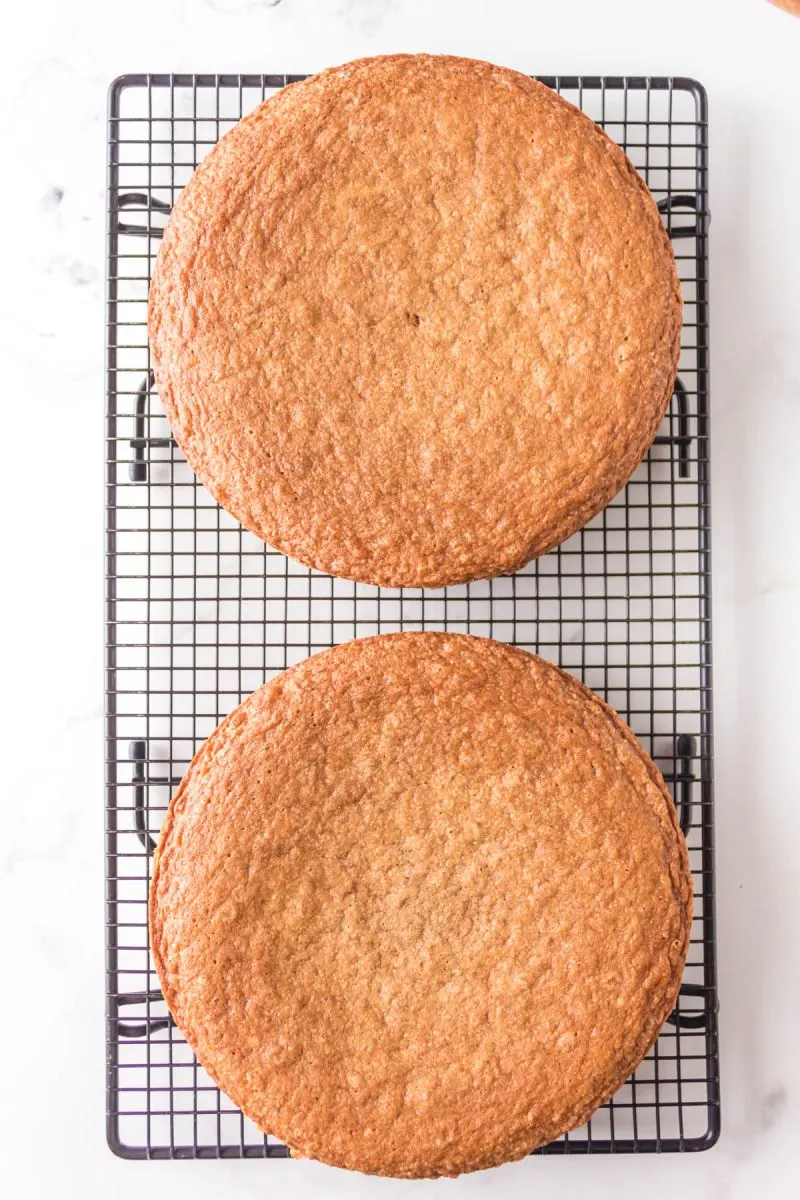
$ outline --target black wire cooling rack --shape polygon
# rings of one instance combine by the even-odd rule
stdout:
[[[540,1152],[563,1153],[699,1150],[714,1144],[720,1128],[714,934],[710,605],[707,265],[707,107],[703,87],[686,79],[554,77],[543,81],[585,110],[625,149],[654,192],[675,248],[685,303],[680,369],[672,404],[655,444],[624,492],[582,531],[514,576],[439,590],[383,589],[342,581],[298,565],[257,540],[220,509],[191,472],[171,438],[151,376],[145,319],[148,285],[164,220],[197,163],[233,122],[296,76],[129,75],[116,80],[110,91],[108,203],[108,335],[106,445],[107,563],[106,753],[107,1135],[113,1151],[127,1157],[285,1157],[286,1148],[258,1131],[210,1081],[174,1026],[163,1002],[148,948],[147,904],[152,852],[167,802],[195,750],[225,714],[268,677],[310,654],[350,638],[403,629],[447,629],[492,636],[540,653],[581,678],[623,714],[670,783],[691,852],[696,912],[680,1001],[655,1046],[635,1074],[590,1122]]]

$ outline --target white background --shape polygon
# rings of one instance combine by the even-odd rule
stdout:
[[[2,93],[0,359],[3,514],[3,752],[0,886],[2,890],[0,1190],[11,1199],[54,1195],[92,1197],[383,1196],[437,1192],[448,1196],[741,1197],[797,1195],[800,1187],[800,938],[799,934],[800,792],[797,781],[800,551],[800,23],[760,0],[286,0],[141,0],[122,6],[110,0],[20,0],[3,13],[0,83]],[[401,50],[446,51],[490,59],[529,72],[694,74],[710,94],[713,531],[723,1136],[718,1148],[699,1156],[630,1159],[535,1159],[448,1183],[371,1181],[308,1162],[133,1163],[114,1160],[104,1144],[102,739],[103,269],[106,88],[121,71],[310,71],[360,55]]]

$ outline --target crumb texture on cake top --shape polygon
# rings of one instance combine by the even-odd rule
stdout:
[[[620,717],[577,681],[539,658],[486,639],[435,633],[406,633],[353,642],[312,657],[269,682],[235,710],[201,748],[168,809],[154,867],[150,909],[152,947],[166,1002],[201,1063],[244,1113],[299,1154],[370,1173],[410,1177],[452,1175],[512,1160],[580,1124],[626,1080],[649,1049],[675,1002],[688,946],[693,901],[688,855],[669,793],[656,768]]]
[[[398,55],[346,64],[281,90],[223,137],[186,186],[166,227],[151,288],[149,324],[155,378],[172,430],[189,463],[217,500],[251,530],[288,555],[332,574],[383,585],[437,586],[510,572],[569,536],[603,507],[627,481],[651,444],[672,392],[679,350],[681,299],[672,251],[653,199],[621,150],[589,119],[545,86],[504,67],[446,56]]]

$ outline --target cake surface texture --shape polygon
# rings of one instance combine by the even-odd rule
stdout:
[[[369,1173],[406,1177],[454,1175],[515,1159],[584,1122],[633,1073],[675,1005],[686,956],[692,915],[692,884],[686,847],[662,776],[622,720],[591,691],[550,663],[492,640],[440,633],[405,633],[351,642],[307,659],[264,685],[225,719],[196,755],[166,814],[154,867],[149,908],[152,950],[167,1005],[203,1067],[248,1117],[301,1155]]]
[[[334,575],[386,586],[439,586],[509,573],[568,537],[608,503],[631,476],[652,442],[672,392],[679,353],[681,301],[673,254],[655,203],[624,153],[587,117],[544,85],[503,67],[448,56],[400,55],[348,63],[284,88],[236,125],[203,160],[178,200],[163,237],[150,293],[149,330],[155,379],[172,430],[191,467],[223,506],[257,535],[289,556]]]

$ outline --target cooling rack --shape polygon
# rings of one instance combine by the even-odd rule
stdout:
[[[113,82],[109,107],[106,477],[106,777],[107,1139],[116,1154],[133,1158],[286,1157],[287,1148],[258,1131],[211,1082],[174,1026],[161,997],[148,946],[147,898],[153,848],[168,800],[195,750],[225,714],[267,678],[308,655],[353,637],[405,629],[445,629],[495,637],[542,654],[582,679],[622,714],[661,768],[671,788],[690,850],[696,903],[690,950],[678,1004],[652,1051],[627,1083],[587,1124],[537,1153],[591,1153],[701,1150],[715,1143],[720,1122],[714,928],[709,498],[707,247],[707,104],[701,85],[681,78],[543,77],[543,81],[582,108],[623,146],[655,195],[675,248],[685,303],[679,376],[669,411],[650,453],[622,494],[583,531],[514,576],[438,590],[388,589],[352,584],[300,566],[243,531],[195,479],[170,436],[150,370],[145,317],[148,285],[164,221],[195,165],[232,124],[273,92],[302,75],[127,75]]]

